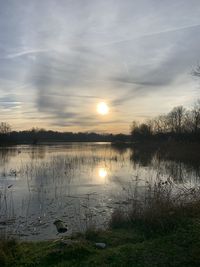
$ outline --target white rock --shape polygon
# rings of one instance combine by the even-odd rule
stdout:
[[[106,244],[104,243],[95,243],[95,245],[97,248],[101,248],[102,249],[106,248]]]

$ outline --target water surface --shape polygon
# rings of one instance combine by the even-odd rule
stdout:
[[[114,208],[121,205],[126,205],[128,200],[134,194],[136,190],[141,190],[145,187],[147,182],[153,183],[158,177],[164,180],[170,180],[178,184],[183,184],[194,185],[199,183],[200,173],[199,165],[193,165],[176,161],[169,161],[160,159],[155,153],[139,153],[129,148],[116,148],[108,143],[66,143],[64,144],[38,145],[33,146],[29,145],[24,145],[0,148],[0,226],[1,234],[11,234],[26,240],[40,240],[56,238],[57,234],[55,226],[53,224],[56,218],[62,219],[68,226],[69,230],[68,234],[79,231],[83,231],[89,226],[105,227],[109,219]]]

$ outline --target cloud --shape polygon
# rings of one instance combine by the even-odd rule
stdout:
[[[1,4],[0,17],[0,76],[1,84],[0,91],[4,92],[2,98],[9,91],[18,100],[1,98],[0,102],[1,106],[12,106],[18,102],[23,103],[24,113],[29,112],[35,118],[43,118],[47,126],[70,127],[77,125],[83,130],[89,127],[95,128],[95,123],[101,125],[102,129],[107,126],[115,128],[123,122],[130,124],[130,114],[138,114],[138,108],[137,101],[142,106],[144,117],[150,115],[146,103],[160,97],[164,102],[165,92],[169,92],[178,102],[177,89],[182,86],[182,95],[188,95],[188,91],[195,91],[195,87],[187,88],[186,84],[194,85],[190,82],[190,73],[193,66],[199,62],[200,52],[199,48],[200,36],[200,21],[199,17],[200,7],[198,0],[181,0],[166,2],[155,0],[140,0],[133,1],[107,0],[65,1],[46,0],[42,1],[37,0],[28,2],[24,0],[20,0],[15,3],[9,0]],[[103,99],[111,104],[112,117],[108,122],[98,121],[94,114],[95,104]],[[163,103],[156,103],[161,114],[163,110]],[[198,94],[194,92],[193,99]],[[151,99],[153,94],[155,99]],[[11,116],[8,111],[7,116]]]
[[[13,95],[8,94],[2,97],[0,97],[0,109],[13,109],[19,106],[20,106],[21,102],[17,101],[16,97]]]
[[[10,54],[5,55],[3,58],[4,59],[13,59],[19,57],[30,55],[39,53],[43,53],[48,51],[50,50],[44,49],[31,49],[33,50],[29,49],[31,50],[26,50],[17,52]]]

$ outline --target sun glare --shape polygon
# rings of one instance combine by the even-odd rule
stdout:
[[[101,115],[105,115],[109,113],[109,109],[108,105],[104,102],[100,102],[99,104],[98,102],[97,108],[97,112]]]
[[[107,176],[107,172],[105,168],[99,168],[98,172],[99,176],[99,177],[104,178]]]

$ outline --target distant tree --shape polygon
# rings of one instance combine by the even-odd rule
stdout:
[[[135,130],[136,130],[138,126],[138,122],[137,121],[133,121],[130,128],[131,128],[130,131],[131,131],[131,135],[133,135]]]
[[[0,134],[9,134],[11,131],[11,127],[8,123],[4,122],[1,122],[0,125]]]
[[[152,120],[152,132],[156,134],[157,132],[157,134],[161,133],[165,133],[168,132],[168,119],[166,115],[161,115],[157,117]]]
[[[139,128],[139,131],[142,136],[146,137],[151,135],[151,126],[150,125],[146,123],[142,123]]]
[[[152,134],[151,130],[151,126],[150,123],[143,123],[139,125],[138,124],[137,122],[133,121],[131,128],[131,136],[133,140],[136,139],[143,139],[150,136]]]
[[[192,118],[191,118],[193,126],[193,132],[196,133],[200,131],[200,98],[195,104],[192,110]]]
[[[189,111],[186,111],[185,115],[184,124],[184,129],[186,133],[190,133],[194,132],[194,128],[193,117],[193,112],[191,110],[187,110]]]
[[[185,108],[182,106],[176,106],[178,107],[174,107],[172,111],[168,114],[168,126],[171,130],[171,132],[180,133],[182,132],[183,128],[185,112],[186,112]]]
[[[152,140],[168,140],[172,139],[179,140],[196,140],[200,141],[200,99],[197,100],[192,109],[188,110],[181,106],[174,107],[168,114],[161,115],[151,119],[145,122],[147,123],[138,123],[134,121],[131,126],[131,134],[132,140],[148,138]],[[200,66],[199,68],[199,74],[200,72]]]
[[[193,109],[192,112],[193,128],[194,133],[196,133],[200,131],[200,98],[195,104]],[[192,71],[192,75],[198,77],[200,77],[200,65],[199,65]]]

